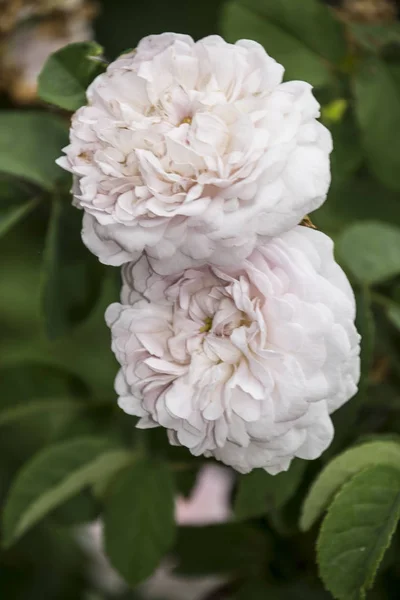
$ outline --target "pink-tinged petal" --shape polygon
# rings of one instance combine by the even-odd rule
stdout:
[[[146,410],[142,407],[141,400],[135,397],[131,396],[125,396],[119,398],[118,403],[119,407],[126,413],[132,415],[139,416],[143,417],[147,415]]]
[[[205,525],[215,523],[221,523],[230,519],[232,513],[230,501],[230,496],[233,484],[233,473],[228,469],[213,465],[210,465],[202,468],[197,478],[195,486],[188,498],[179,497],[176,502],[175,510],[176,520],[179,525]]]
[[[213,401],[212,397],[211,400],[206,407],[202,412],[203,418],[209,421],[215,421],[223,415],[224,411],[224,407],[222,403],[218,397]]]
[[[153,355],[160,358],[165,354],[166,343],[169,336],[167,331],[164,336],[163,332],[157,332],[148,334],[144,333],[136,333],[136,337],[147,351]]]
[[[259,246],[256,252],[234,267],[191,266],[174,275],[159,274],[151,266],[146,255],[122,270],[123,288],[121,296],[125,304],[112,304],[106,312],[106,318],[112,332],[112,348],[121,366],[115,385],[121,408],[130,414],[141,417],[137,427],[148,428],[160,425],[166,428],[171,444],[186,446],[194,456],[210,456],[246,474],[255,468],[262,468],[272,474],[286,470],[294,457],[311,460],[317,458],[333,439],[333,429],[330,414],[355,394],[360,373],[359,336],[354,326],[354,297],[333,257],[331,243],[320,233],[300,226]]]
[[[156,358],[147,358],[144,363],[151,369],[157,373],[161,373],[170,374],[178,377],[185,372],[186,369],[182,366],[178,364],[164,360]]]
[[[240,393],[234,390],[231,397],[231,403],[233,411],[240,417],[247,422],[255,421],[260,418],[261,410],[260,401],[253,398],[249,395]]]
[[[165,404],[169,412],[176,417],[186,419],[190,416],[192,409],[192,404],[190,395],[191,391],[190,386],[184,383],[181,378],[176,380],[172,386],[167,389],[164,398]]]
[[[87,91],[88,105],[81,107],[72,117],[69,142],[57,164],[74,174],[73,203],[86,212],[82,239],[88,247],[105,264],[117,266],[137,259],[145,252],[152,257],[156,272],[175,273],[192,264],[237,265],[267,240],[293,228],[306,215],[324,202],[330,182],[329,161],[332,143],[329,131],[318,121],[319,106],[308,83],[298,81],[282,83],[283,68],[258,43],[241,39],[235,44],[226,43],[220,36],[211,36],[195,42],[189,36],[169,33],[143,38],[136,51],[123,54],[92,82]],[[257,281],[265,290],[268,283],[261,275]]]
[[[159,423],[155,421],[150,417],[146,415],[146,416],[141,418],[135,426],[139,429],[147,429],[159,427]]]
[[[261,400],[265,398],[265,389],[260,381],[256,379],[248,368],[247,364],[244,360],[240,360],[239,366],[237,368],[229,383],[230,387],[239,387],[244,392],[252,397],[257,400]]]

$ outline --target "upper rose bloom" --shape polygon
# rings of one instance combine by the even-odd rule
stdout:
[[[112,347],[122,367],[115,382],[120,406],[128,413],[141,417],[137,426],[145,428],[161,425],[168,428],[170,443],[187,446],[194,455],[212,456],[244,473],[260,466],[272,474],[288,469],[291,458],[316,459],[332,440],[333,428],[329,415],[355,394],[359,377],[359,336],[354,326],[355,302],[348,280],[333,258],[331,239],[320,232],[299,226],[255,250],[238,268],[223,268],[208,266],[189,269],[177,275],[160,276],[151,270],[146,257],[123,267],[122,304],[111,304],[106,313],[106,319],[112,330]]]
[[[222,265],[231,265],[248,256],[263,237],[274,236],[298,224],[305,215],[323,204],[330,181],[329,154],[332,148],[331,137],[327,129],[317,121],[319,106],[308,83],[297,81],[282,83],[283,69],[257,42],[242,40],[233,45],[214,35],[195,42],[189,36],[168,33],[143,38],[136,51],[121,55],[87,90],[88,105],[79,109],[73,117],[70,135],[71,143],[58,163],[75,175],[75,204],[85,210],[83,238],[87,246],[106,264],[119,265],[138,258],[144,249],[159,272],[167,273],[205,262]]]

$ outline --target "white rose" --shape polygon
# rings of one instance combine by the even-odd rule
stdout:
[[[144,249],[158,272],[168,273],[206,262],[229,266],[248,256],[257,244],[298,224],[305,215],[323,204],[330,181],[329,156],[332,146],[329,131],[315,119],[319,116],[319,105],[312,94],[310,84],[298,81],[282,83],[283,68],[256,42],[242,40],[233,45],[216,36],[207,37],[195,43],[190,36],[169,33],[143,38],[136,51],[123,55],[92,83],[87,92],[88,105],[78,110],[73,117],[69,145],[58,163],[75,175],[75,204],[85,210],[83,238],[87,246],[106,264],[119,265],[138,258]]]
[[[331,240],[320,232],[299,226],[258,248],[237,268],[202,267],[189,269],[177,275],[161,276],[152,271],[145,256],[135,263],[126,264],[123,268],[122,304],[111,304],[106,313],[106,320],[112,330],[112,347],[121,366],[116,382],[120,408],[139,417],[138,427],[147,428],[160,425],[168,429],[170,443],[187,446],[194,455],[212,456],[244,473],[260,466],[273,475],[288,468],[291,458],[316,459],[332,440],[333,428],[329,415],[355,394],[359,377],[359,336],[354,326],[355,304],[352,290],[344,273],[334,260]]]

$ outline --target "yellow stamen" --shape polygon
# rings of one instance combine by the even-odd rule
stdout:
[[[210,331],[212,326],[212,319],[211,317],[207,317],[204,321],[204,326],[199,329],[200,333],[205,333]]]

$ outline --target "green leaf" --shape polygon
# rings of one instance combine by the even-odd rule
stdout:
[[[362,382],[367,382],[368,375],[373,361],[375,336],[375,324],[372,309],[372,304],[371,293],[368,287],[364,287],[355,293],[356,300],[357,311],[356,320],[356,327],[361,336],[361,368]]]
[[[87,556],[77,538],[76,533],[60,527],[40,527],[9,553],[2,553],[0,585],[0,597],[9,600],[84,600],[87,587],[87,571],[88,563]]]
[[[54,199],[52,214],[46,241],[43,269],[43,278],[42,303],[46,329],[49,338],[53,339],[64,334],[73,326],[83,321],[94,307],[99,297],[104,269],[97,259],[85,248],[80,235],[82,214],[72,206],[68,198]]]
[[[377,52],[381,50],[385,46],[392,44],[400,44],[400,23],[397,21],[381,23],[361,23],[349,21],[347,25],[350,29],[353,37],[360,45],[370,51]]]
[[[121,473],[115,480],[106,500],[104,524],[105,548],[111,563],[130,585],[135,585],[149,576],[157,566],[164,555],[172,546],[175,536],[174,505],[174,492],[172,476],[166,464],[142,460]]]
[[[249,474],[240,476],[235,501],[235,514],[238,519],[248,519],[265,514],[272,509],[277,509],[284,505],[294,494],[301,481],[306,465],[305,461],[298,460],[294,460],[291,465],[288,471],[279,474],[275,476],[270,475],[261,469],[255,469]]]
[[[360,129],[365,153],[372,171],[384,184],[396,190],[400,190],[400,180],[398,176],[400,168],[400,139],[397,133],[400,128],[400,82],[399,67],[388,64],[374,57],[364,61],[355,74],[354,82],[355,107]]]
[[[176,491],[184,497],[188,498],[191,494],[196,485],[199,472],[196,468],[193,467],[189,468],[184,469],[180,469],[174,472],[175,480]]]
[[[53,398],[55,399],[35,400],[9,407],[4,410],[0,410],[0,427],[7,425],[13,424],[23,419],[42,414],[46,416],[51,412],[64,414],[73,415],[87,408],[88,404],[80,404],[75,401],[69,399],[65,399]]]
[[[365,434],[361,436],[354,442],[358,445],[364,444],[368,442],[375,441],[385,441],[383,442],[390,441],[397,442],[398,445],[400,445],[400,435],[395,433],[368,433],[370,434]],[[397,401],[397,394],[396,396],[396,403]],[[390,398],[389,401],[390,404]]]
[[[395,327],[400,330],[400,306],[394,303],[392,304],[391,304],[387,311],[387,315],[390,320]]]
[[[333,150],[331,156],[331,168],[332,180],[337,184],[344,182],[361,166],[363,157],[359,135],[352,115],[348,112],[341,121],[329,125],[333,140]]]
[[[0,173],[0,205],[12,205],[21,204],[29,200],[32,196],[32,187],[18,178],[14,176],[2,173]]]
[[[257,570],[263,567],[270,553],[269,541],[260,531],[240,523],[226,523],[199,527],[195,526],[179,527],[177,542],[173,553],[177,561],[176,571],[180,574],[190,576],[234,573],[236,576]]]
[[[354,475],[365,468],[377,465],[383,466],[387,465],[400,469],[400,444],[389,441],[377,441],[362,444],[350,449],[333,459],[322,471],[312,485],[305,499],[300,520],[300,528],[304,531],[309,530],[330,503],[334,495],[345,482]]]
[[[61,155],[61,150],[68,142],[68,125],[59,117],[53,114],[36,111],[2,111],[0,115],[0,172],[24,178],[48,191],[54,189],[58,180],[65,176],[62,170],[55,164],[55,160]]]
[[[330,235],[334,236],[353,223],[372,220],[400,226],[400,204],[398,200],[398,193],[383,186],[380,182],[364,171],[347,179],[348,174],[343,177],[337,174],[337,167],[335,173],[333,173],[332,184],[328,193],[327,201],[316,211],[312,215],[313,222],[321,229]],[[343,168],[345,174],[347,166]]]
[[[120,472],[137,462],[137,458],[136,454],[130,452],[126,452],[125,460],[123,460],[123,456],[121,454],[121,460],[117,466],[113,470],[108,473],[104,473],[102,477],[93,485],[93,492],[94,496],[98,499],[104,500],[106,496],[109,492],[115,479],[119,476]]]
[[[354,224],[345,229],[338,239],[336,248],[339,257],[361,283],[368,284],[380,283],[400,273],[400,228],[387,224],[371,221]]]
[[[373,295],[373,301],[382,307],[385,312],[387,317],[396,329],[400,330],[400,284],[396,283],[391,290],[391,298],[383,294],[375,292]]]
[[[4,235],[38,206],[39,202],[37,197],[20,204],[16,204],[9,206],[4,206],[4,203],[0,201],[0,237]]]
[[[101,478],[106,476],[119,466],[122,461],[126,460],[126,451],[118,450],[110,450],[110,443],[104,439],[92,438],[83,438],[47,447],[36,455],[18,473],[9,493],[4,510],[3,519],[3,544],[8,546],[15,541],[51,511],[89,485],[93,484]]]
[[[8,366],[4,365],[0,370],[0,414],[5,415],[5,411],[11,410],[6,417],[7,423],[0,431],[0,436],[2,452],[6,453],[8,465],[15,461],[16,468],[29,459],[46,444],[50,444],[59,439],[60,432],[71,419],[75,416],[77,420],[82,419],[82,412],[61,407],[59,411],[56,407],[58,402],[62,403],[67,399],[75,399],[77,404],[88,402],[89,391],[83,381],[69,370],[56,366],[24,360]],[[32,410],[27,419],[18,414],[20,409],[26,415],[25,410],[30,411],[28,405],[39,400],[43,401],[48,399],[54,405],[46,411]]]
[[[54,398],[58,397],[63,398],[70,396],[81,398],[88,396],[89,391],[85,384],[78,376],[63,368],[53,365],[25,361],[23,362],[14,364],[0,368],[0,408],[2,411],[6,407],[14,408],[16,404],[23,403],[29,401],[33,398]]]
[[[52,514],[52,518],[58,525],[58,523],[64,526],[74,526],[94,522],[99,516],[101,508],[100,504],[89,488],[85,488],[76,495],[60,505]]]
[[[346,47],[341,24],[334,18],[328,8],[316,0],[282,0],[235,0],[228,2],[223,12],[222,29],[229,42],[245,38],[256,40],[264,46],[267,52],[285,66],[286,80],[299,79],[307,81],[316,86],[322,86],[330,83],[332,76],[330,63],[338,63],[343,59]]]
[[[104,50],[99,44],[89,41],[71,44],[57,51],[50,56],[44,66],[38,78],[38,94],[44,100],[67,110],[74,111],[86,103],[86,89],[96,76],[105,71],[105,64],[99,59]]]
[[[393,468],[379,465],[365,470],[346,483],[333,502],[323,523],[318,540],[318,550],[317,554],[321,577],[327,589],[339,600],[364,600],[367,591],[372,587],[377,570],[389,545],[400,516],[400,472]]]

